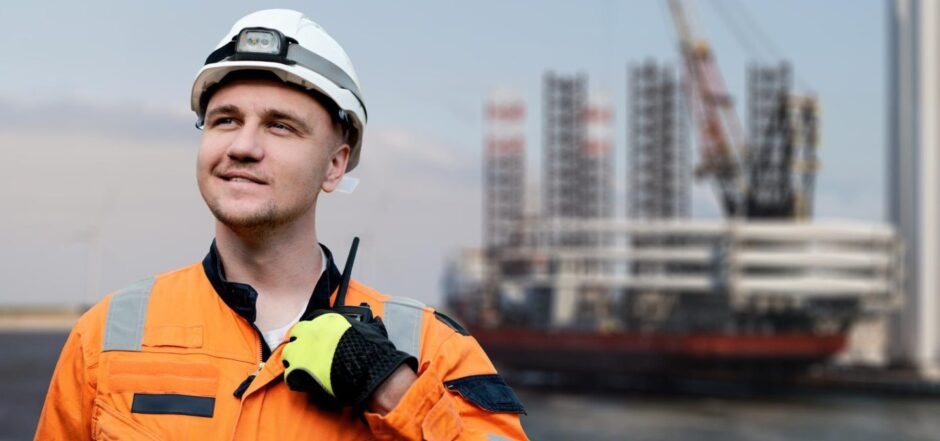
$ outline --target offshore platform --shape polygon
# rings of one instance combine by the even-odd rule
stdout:
[[[613,108],[603,97],[589,94],[587,75],[544,74],[542,104],[543,154],[539,204],[527,199],[525,122],[528,109],[523,99],[506,93],[490,95],[485,106],[484,186],[484,241],[482,249],[466,250],[450,264],[445,279],[447,308],[465,322],[496,363],[506,370],[607,374],[735,373],[793,375],[846,349],[852,328],[860,321],[883,317],[898,308],[901,296],[902,250],[895,229],[885,224],[813,221],[813,206],[820,118],[816,96],[794,94],[792,67],[787,63],[748,66],[747,133],[737,116],[710,47],[689,24],[682,2],[669,2],[678,37],[682,69],[652,61],[632,64],[628,70],[628,135],[626,216],[615,216]],[[692,178],[710,181],[724,218],[711,220],[690,218]],[[700,158],[692,165],[692,137]]]

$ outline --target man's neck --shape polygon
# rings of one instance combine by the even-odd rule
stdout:
[[[250,235],[242,234],[217,221],[216,226],[216,245],[221,258],[226,277],[229,281],[250,284],[259,294],[256,304],[257,316],[256,324],[263,330],[279,326],[293,318],[306,304],[318,280],[324,266],[316,235],[315,223],[312,217],[306,223],[301,219],[284,228],[269,232],[260,238],[255,234]]]

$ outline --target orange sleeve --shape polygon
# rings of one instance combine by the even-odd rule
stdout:
[[[72,330],[64,346],[52,377],[35,435],[35,440],[91,440],[91,419],[96,386],[88,379],[92,377],[93,367],[89,365],[85,350],[86,345],[83,341],[81,321]]]
[[[419,368],[418,378],[395,408],[385,416],[373,413],[366,413],[366,419],[375,437],[381,440],[405,439],[414,440],[527,440],[517,413],[488,411],[466,399],[456,390],[452,391],[445,387],[445,382],[481,375],[495,375],[495,369],[483,350],[474,338],[452,331],[432,318],[435,329],[429,330],[426,338],[431,342],[438,341],[437,348],[431,347],[431,356],[425,357]],[[442,328],[448,330],[446,338],[434,339],[434,333],[441,334]]]

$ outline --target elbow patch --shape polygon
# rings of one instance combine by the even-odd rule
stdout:
[[[491,374],[487,375],[475,375],[444,382],[445,387],[449,390],[459,393],[466,400],[485,410],[492,412],[505,412],[525,414],[524,406],[512,390],[498,374]]]

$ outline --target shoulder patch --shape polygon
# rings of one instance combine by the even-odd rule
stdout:
[[[445,382],[444,384],[447,389],[458,393],[465,399],[485,410],[492,412],[505,412],[526,414],[524,406],[512,390],[498,374],[490,374],[488,375],[477,375],[465,377]]]
[[[437,319],[445,324],[450,328],[462,335],[468,336],[470,335],[469,331],[458,322],[454,319],[438,311],[434,311],[434,314]]]

